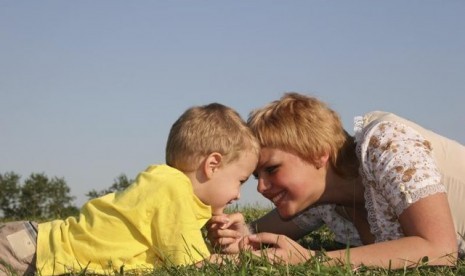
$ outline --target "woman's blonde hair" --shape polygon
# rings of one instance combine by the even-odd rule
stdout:
[[[261,147],[266,147],[280,149],[297,155],[308,162],[318,166],[317,159],[326,153],[330,155],[330,163],[341,176],[357,176],[358,163],[355,154],[355,145],[352,139],[343,128],[339,115],[324,103],[313,97],[307,96],[293,92],[289,92],[284,94],[281,99],[270,103],[262,108],[253,111],[249,114],[248,124],[258,139]]]
[[[258,156],[259,152],[259,144],[252,132],[245,122],[236,111],[229,107],[218,103],[212,103],[207,105],[191,107],[184,112],[172,126],[168,138],[166,148],[166,163],[170,166],[174,167],[184,172],[194,171],[198,166],[201,159],[214,152],[221,153],[224,157],[223,164],[227,164],[238,159],[244,151],[248,151]]]

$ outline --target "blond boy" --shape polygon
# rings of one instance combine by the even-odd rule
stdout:
[[[133,184],[124,191],[109,194],[86,203],[82,208],[78,218],[71,217],[64,220],[56,220],[38,224],[37,249],[26,257],[23,251],[20,260],[14,250],[21,251],[22,244],[29,242],[34,243],[34,231],[18,236],[18,232],[25,232],[21,225],[28,225],[29,222],[16,222],[16,229],[2,235],[17,237],[12,242],[0,244],[0,258],[22,274],[36,270],[42,275],[53,275],[83,271],[101,274],[106,274],[121,270],[152,269],[166,265],[201,265],[206,261],[220,262],[222,257],[210,254],[200,230],[213,214],[221,214],[228,203],[239,199],[241,186],[253,171],[258,160],[259,148],[256,139],[237,112],[226,106],[216,103],[203,106],[193,107],[184,112],[171,128],[166,147],[166,165],[151,165],[137,177]],[[0,269],[4,271],[8,268],[0,264]],[[6,228],[14,224],[5,224]]]

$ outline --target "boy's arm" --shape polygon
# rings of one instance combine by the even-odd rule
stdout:
[[[208,231],[207,236],[213,247],[221,248],[223,253],[239,253],[239,243],[242,237],[258,232],[267,232],[284,235],[296,240],[308,234],[311,230],[306,230],[302,229],[295,224],[293,220],[282,220],[276,210],[273,210],[262,217],[249,224],[246,224],[244,216],[240,213],[227,214],[212,217],[206,226]]]

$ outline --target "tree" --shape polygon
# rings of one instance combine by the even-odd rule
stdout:
[[[5,175],[0,174],[0,209],[4,217],[14,217],[17,211],[20,191],[20,186],[19,182],[20,176],[12,172],[8,172],[4,174]]]
[[[61,218],[70,216],[71,215],[77,214],[79,210],[74,206],[70,203],[76,198],[70,195],[70,189],[63,178],[58,178],[54,177],[49,183],[48,188],[48,200],[46,209],[48,217],[54,218],[61,217]]]
[[[75,198],[69,195],[70,190],[63,178],[52,178],[51,180],[43,174],[33,174],[25,181],[24,185],[19,185],[20,176],[12,172],[0,174],[0,209],[4,218],[13,219],[36,219],[55,218],[64,216],[77,215],[78,209],[70,203]]]
[[[19,199],[20,205],[18,211],[20,217],[25,218],[44,218],[47,195],[48,185],[48,178],[43,174],[31,174],[31,176],[27,179],[22,187],[21,192]]]
[[[103,190],[97,191],[94,189],[90,191],[85,195],[90,199],[96,198],[112,192],[121,191],[125,189],[132,184],[133,180],[132,179],[128,179],[126,175],[125,174],[121,174],[116,178],[114,179],[114,183],[108,188]]]

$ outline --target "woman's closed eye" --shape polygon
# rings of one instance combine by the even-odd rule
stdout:
[[[253,175],[254,179],[258,180],[259,176],[258,177],[258,173],[255,172],[251,175]]]
[[[274,166],[269,166],[264,169],[264,171],[268,174],[272,174],[276,171],[279,166],[280,165],[272,165]]]
[[[273,172],[277,172],[276,171],[279,166],[280,165],[274,165],[272,166],[268,166],[263,169],[264,172],[269,175],[275,173]],[[253,174],[253,176],[257,181],[259,178],[259,174],[256,170]]]

